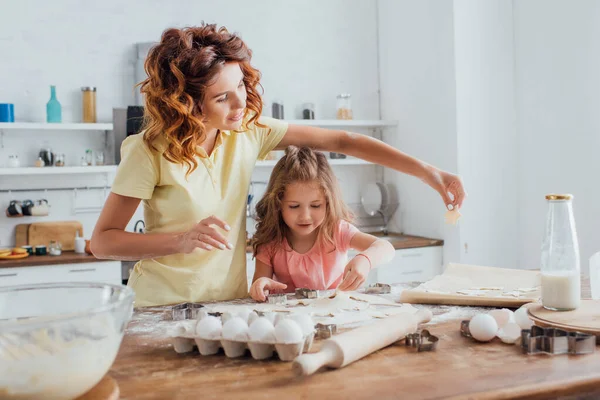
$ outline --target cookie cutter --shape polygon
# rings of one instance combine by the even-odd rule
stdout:
[[[191,303],[183,303],[172,306],[172,319],[177,320],[196,319],[200,309],[204,307],[201,303]]]
[[[387,284],[380,283],[376,283],[374,284],[369,286],[365,289],[365,293],[370,294],[387,294],[391,293],[391,285]]]
[[[316,332],[316,336],[321,339],[325,339],[329,338],[337,333],[337,325],[333,324],[325,324],[317,323],[315,326]]]
[[[437,336],[433,335],[427,330],[422,330],[422,331],[406,335],[405,342],[405,346],[415,348],[419,352],[428,351],[432,351],[436,349],[439,339]]]
[[[267,297],[267,302],[270,304],[287,304],[287,295],[285,294],[269,294]]]
[[[536,354],[543,353],[552,355],[569,354],[575,355],[590,354],[594,352],[596,347],[596,336],[591,334],[576,332],[570,332],[557,328],[543,328],[534,325],[529,329],[525,329],[521,331],[521,346],[524,353],[529,354]]]

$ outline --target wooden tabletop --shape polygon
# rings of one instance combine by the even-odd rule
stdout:
[[[292,374],[291,363],[277,360],[257,361],[248,356],[238,359],[229,359],[221,353],[214,356],[202,356],[198,353],[176,354],[168,340],[158,333],[159,321],[170,319],[168,309],[157,307],[136,310],[110,374],[118,382],[122,399],[259,399],[386,399],[391,398],[414,399],[454,398],[459,399],[506,399],[510,398],[551,399],[566,395],[577,394],[576,398],[600,398],[600,392],[592,393],[600,389],[600,351],[590,355],[570,356],[524,355],[518,346],[503,344],[497,339],[490,343],[478,343],[459,334],[460,320],[486,310],[466,307],[433,306],[437,315],[428,329],[441,339],[435,352],[416,353],[401,345],[395,345],[385,348],[341,369],[323,371],[309,377],[297,378]],[[317,341],[312,350],[318,350],[321,342]]]
[[[66,252],[62,252],[62,254],[58,256],[47,255],[43,256],[30,255],[30,256],[22,259],[8,260],[0,260],[0,268],[22,267],[65,264],[84,263],[108,261],[106,260],[98,259],[92,255],[88,254],[81,254],[70,251]]]

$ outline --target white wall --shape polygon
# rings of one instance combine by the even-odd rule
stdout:
[[[512,2],[503,0],[454,0],[454,34],[456,89],[456,119],[458,146],[458,172],[463,178],[469,195],[464,205],[460,222],[461,262],[472,264],[514,268],[519,267],[518,250],[520,241],[518,209],[518,162],[515,103],[512,8]]]
[[[382,118],[399,120],[398,132],[385,135],[386,141],[403,151],[441,168],[456,172],[458,168],[456,122],[456,92],[455,85],[453,27],[453,3],[433,0],[379,0],[379,31],[381,106]],[[386,169],[385,180],[395,183],[399,189],[400,208],[395,217],[395,223],[401,226],[403,231],[412,234],[445,239],[444,262],[459,260],[459,228],[444,224],[445,206],[437,193],[417,179]]]
[[[254,53],[253,64],[262,71],[265,94],[265,115],[270,115],[270,103],[275,97],[284,101],[286,118],[299,117],[294,112],[305,102],[316,103],[316,118],[334,118],[336,94],[343,92],[351,93],[355,119],[375,119],[379,117],[377,49],[376,5],[374,1],[350,0],[333,0],[325,2],[314,0],[293,1],[263,0],[252,2],[232,0],[226,2],[186,0],[173,4],[155,0],[86,2],[59,0],[50,3],[39,0],[25,0],[17,2],[7,2],[0,15],[0,102],[14,102],[17,121],[45,121],[45,105],[49,98],[49,85],[56,84],[58,97],[63,107],[63,122],[80,121],[80,86],[98,87],[98,118],[100,122],[112,122],[112,108],[134,104],[135,43],[159,40],[163,29],[198,24],[202,21],[216,22],[240,33]],[[103,145],[103,135],[83,132],[50,133],[13,131],[5,133],[0,144],[0,168],[6,165],[9,154],[18,154],[23,166],[32,165],[41,146],[47,143],[55,152],[67,154],[67,165],[77,165],[86,148],[97,149]],[[53,212],[46,220],[83,220],[86,237],[91,234],[98,213],[77,214],[71,213],[73,192],[56,192],[0,193],[0,208],[4,209],[11,199],[50,197]],[[0,175],[0,189],[57,186],[104,185],[105,176],[66,177],[51,176],[47,179],[26,177],[9,178]],[[375,167],[353,167],[337,169],[343,188],[345,201],[358,203],[360,186],[376,177]],[[8,219],[0,213],[0,247],[14,243],[14,225],[31,222],[31,218]],[[270,171],[264,169],[255,173],[255,180],[266,180]],[[94,196],[102,196],[101,190]]]
[[[581,252],[582,267],[586,273],[590,255],[600,249],[600,236],[598,232],[600,217],[600,188],[597,183],[597,173],[600,169],[600,81],[600,2],[591,0],[564,1],[552,0],[514,1],[518,119],[520,176],[519,203],[522,215],[518,229],[523,233],[520,242],[520,258],[525,267],[539,267],[541,242],[543,237],[547,207],[544,195],[553,192],[569,192],[575,196],[573,205]]]

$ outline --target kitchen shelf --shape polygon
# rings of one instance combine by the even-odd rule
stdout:
[[[9,168],[0,168],[0,176],[15,175],[45,175],[76,174],[101,173],[111,173],[116,171],[117,166],[113,165],[107,165],[105,166],[77,166],[67,167],[69,166],[61,167],[31,167]]]
[[[0,123],[0,130],[4,131],[13,130],[43,130],[66,131],[70,130],[79,131],[106,131],[113,130],[113,123],[46,123],[24,122],[18,122],[16,123]]]
[[[351,158],[344,159],[328,159],[329,164],[333,166],[341,166],[362,165],[376,165],[372,163],[361,159]],[[279,160],[266,160],[264,161],[257,161],[256,167],[273,167]]]
[[[398,121],[392,120],[284,120],[290,124],[310,126],[325,127],[349,127],[376,128],[395,127],[398,125]]]

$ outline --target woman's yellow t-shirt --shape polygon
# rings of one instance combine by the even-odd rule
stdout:
[[[199,146],[198,167],[186,178],[187,167],[167,161],[163,156],[165,145],[160,143],[155,144],[159,151],[152,150],[143,140],[143,133],[128,137],[122,144],[120,162],[112,189],[115,194],[143,199],[146,234],[185,232],[205,218],[214,215],[226,221],[231,227],[231,231],[225,233],[235,249],[205,251],[199,248],[188,254],[177,254],[151,259],[143,259],[136,264],[130,276],[128,284],[136,292],[136,307],[189,302],[235,299],[247,296],[246,259],[246,227],[245,212],[249,185],[256,161],[263,158],[277,146],[287,131],[287,122],[261,116],[259,120],[267,129],[251,124],[245,132],[223,131],[219,133],[212,153],[209,157]]]

